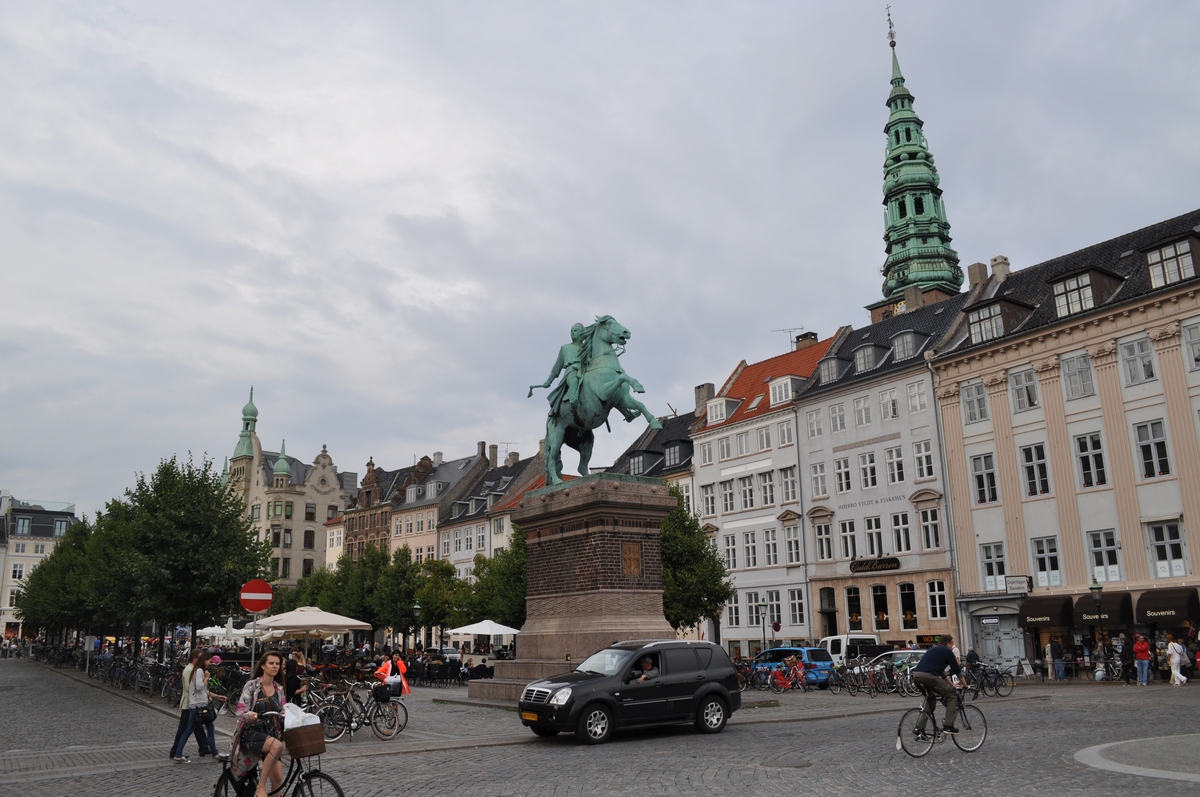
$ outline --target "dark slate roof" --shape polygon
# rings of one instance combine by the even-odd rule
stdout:
[[[844,370],[835,382],[827,384],[819,382],[819,368],[815,371],[802,392],[805,396],[840,387],[924,364],[924,354],[937,344],[958,317],[959,312],[969,297],[967,292],[948,299],[900,314],[860,329],[850,329],[836,348],[832,347],[826,357],[834,356],[843,361]],[[895,360],[892,349],[892,337],[907,331],[917,333],[914,355],[902,360]],[[872,344],[878,347],[882,356],[875,367],[859,373],[854,364],[856,350],[863,346]]]
[[[624,474],[629,474],[629,460],[631,456],[640,453],[645,455],[643,476],[664,476],[686,471],[692,466],[693,447],[690,435],[690,427],[697,420],[694,411],[680,415],[658,418],[664,428],[660,430],[646,429],[640,437],[614,461],[608,472]],[[669,468],[664,467],[666,449],[673,445],[681,445],[679,462]]]
[[[405,478],[398,478],[388,495],[393,505],[392,512],[435,506],[470,473],[473,465],[480,461],[481,457],[473,455],[465,458],[444,461],[439,465],[433,467],[417,484],[426,488],[421,497],[411,503],[407,502],[407,491],[401,489]],[[444,485],[443,490],[434,495],[429,495],[429,487],[439,482]]]
[[[441,522],[442,526],[485,517],[490,506],[501,503],[512,493],[512,489],[520,487],[529,481],[529,469],[538,457],[528,457],[508,466],[502,466],[489,469],[472,489],[461,499],[452,503],[451,517]],[[472,499],[477,507],[471,511]]]
[[[293,485],[304,484],[313,466],[288,455],[286,459],[290,470],[290,480]],[[263,465],[264,483],[269,485],[272,481],[274,467],[280,456],[278,452],[265,451],[261,452],[263,456]]]
[[[1067,276],[1093,268],[1123,278],[1123,283],[1105,302],[1090,310],[1080,312],[1073,318],[1080,319],[1096,313],[1108,313],[1115,307],[1151,294],[1176,290],[1181,285],[1198,282],[1200,276],[1187,279],[1159,288],[1152,288],[1146,256],[1147,252],[1190,235],[1200,234],[1200,209],[1190,212],[1012,273],[997,285],[992,277],[982,297],[965,310],[1001,299],[1022,303],[1034,309],[1021,323],[1003,336],[976,345],[993,346],[997,342],[1066,320],[1057,318],[1052,284]],[[962,332],[938,351],[939,355],[962,352],[973,348],[965,324]],[[1200,259],[1200,253],[1193,248],[1193,261]]]

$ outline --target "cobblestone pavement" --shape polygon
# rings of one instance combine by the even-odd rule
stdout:
[[[382,743],[367,734],[331,746],[321,768],[336,777],[348,796],[385,795],[599,797],[606,795],[794,795],[801,792],[840,795],[1010,795],[1027,791],[1093,797],[1154,793],[1156,797],[1192,796],[1195,783],[1147,777],[1141,770],[1197,771],[1186,759],[1194,756],[1196,738],[1179,738],[1199,731],[1200,688],[1138,687],[1105,684],[1086,687],[1020,686],[1012,698],[979,700],[990,724],[987,742],[979,753],[964,754],[947,742],[917,761],[895,750],[895,728],[901,712],[916,702],[887,696],[870,699],[815,693],[782,695],[780,707],[740,711],[723,734],[708,738],[686,727],[631,732],[601,747],[586,747],[565,736],[540,740],[525,731],[510,711],[433,703],[447,691],[419,689],[409,700],[410,725],[397,741]],[[27,661],[0,661],[0,795],[209,795],[221,769],[215,762],[176,765],[166,758],[177,720],[153,708]],[[1096,745],[1155,737],[1172,738],[1111,747],[1091,760],[1121,762],[1112,772],[1075,759],[1076,753]]]

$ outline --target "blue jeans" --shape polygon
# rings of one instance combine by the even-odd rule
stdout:
[[[1063,659],[1053,659],[1054,663],[1056,675],[1056,679],[1060,681],[1065,680],[1065,668]]]
[[[1149,669],[1150,661],[1147,659],[1141,659],[1136,661],[1139,685],[1148,685],[1149,677]]]
[[[191,708],[183,710],[181,715],[175,743],[172,748],[171,753],[172,759],[182,757],[189,736],[195,734],[199,750],[199,754],[203,756],[215,754],[216,750],[214,725],[205,725],[196,721],[196,709]]]

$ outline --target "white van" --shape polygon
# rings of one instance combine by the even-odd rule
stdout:
[[[827,650],[836,665],[843,662],[848,648],[856,648],[860,646],[880,646],[880,640],[876,635],[856,634],[845,634],[834,636],[825,637],[820,640],[819,645]]]

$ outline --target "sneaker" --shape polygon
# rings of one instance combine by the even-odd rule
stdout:
[[[950,725],[945,725],[942,727],[942,731],[947,734],[956,734],[960,731],[954,726]]]
[[[190,764],[191,760],[184,756],[179,757],[175,757],[173,760],[177,763]]]

